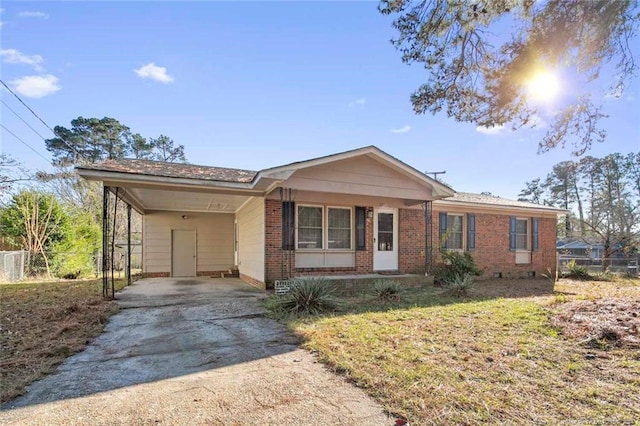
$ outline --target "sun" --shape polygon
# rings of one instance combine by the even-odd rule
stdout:
[[[549,102],[556,98],[560,91],[560,82],[558,78],[554,73],[546,71],[535,73],[526,85],[528,95],[530,99],[541,102]]]

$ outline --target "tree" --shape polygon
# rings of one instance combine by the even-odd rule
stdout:
[[[526,187],[519,193],[518,197],[518,201],[522,201],[529,202],[536,204],[547,204],[543,200],[543,195],[545,192],[545,186],[541,182],[541,178],[537,178],[525,183]]]
[[[45,140],[47,150],[53,154],[55,165],[62,167],[86,163],[92,163],[110,159],[124,158],[129,152],[131,135],[130,129],[113,118],[105,117],[101,119],[79,117],[71,121],[71,129],[60,126],[54,127],[55,138]]]
[[[187,162],[184,152],[184,145],[179,145],[175,146],[172,139],[161,134],[158,138],[149,140],[149,144],[152,146],[151,158],[159,161],[187,163]]]
[[[57,242],[64,240],[69,222],[68,217],[61,206],[51,194],[35,190],[24,190],[13,196],[8,206],[0,212],[0,225],[4,235],[14,239],[14,242],[19,244],[21,248],[28,251],[33,255],[38,254],[44,262],[47,275],[50,275],[50,252]]]
[[[610,84],[605,90],[609,95],[622,96],[637,68],[629,41],[638,34],[638,2],[634,0],[597,1],[581,0],[552,0],[541,2],[526,0],[465,1],[461,0],[382,0],[378,8],[382,13],[395,15],[394,26],[400,35],[392,42],[401,53],[403,62],[423,64],[427,73],[427,81],[412,94],[411,101],[416,113],[437,113],[443,110],[458,121],[475,123],[483,128],[510,125],[515,129],[536,124],[544,106],[532,101],[526,85],[544,70],[563,68],[575,74],[574,82],[580,91],[562,106],[539,145],[539,152],[572,143],[575,155],[581,155],[595,142],[603,141],[606,135],[599,125],[600,120],[606,117],[596,96],[595,82],[602,74]],[[511,34],[503,35],[506,24],[514,29]]]
[[[139,134],[137,133],[131,136],[130,143],[130,151],[134,158],[139,159],[151,159],[153,152],[153,144]]]
[[[8,194],[13,185],[18,182],[27,181],[31,180],[31,177],[27,176],[26,172],[21,168],[19,163],[9,155],[4,153],[0,153],[0,188],[3,194]]]
[[[610,258],[621,253],[626,254],[640,247],[640,152],[626,155],[615,153],[602,158],[588,156],[583,158],[578,162],[562,162],[555,165],[544,181],[537,179],[526,183],[526,187],[520,194],[522,198],[527,197],[546,198],[553,205],[567,209],[571,212],[577,212],[577,231],[571,234],[591,240],[595,237],[604,245],[605,269]]]

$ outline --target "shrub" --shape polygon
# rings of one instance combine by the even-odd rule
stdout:
[[[567,271],[562,275],[566,278],[571,278],[581,280],[591,279],[591,276],[589,273],[587,268],[583,266],[576,263],[575,259],[570,260],[566,265]]]
[[[475,282],[473,275],[467,273],[463,275],[459,275],[448,281],[444,283],[445,288],[447,289],[446,293],[451,296],[457,297],[461,297],[466,296],[473,286]]]
[[[272,308],[275,311],[279,310],[286,313],[291,313],[299,315],[314,315],[334,311],[339,308],[339,301],[335,296],[335,287],[331,281],[322,277],[310,277],[312,278],[295,279],[289,292],[279,298]]]
[[[379,279],[373,282],[372,288],[373,292],[378,300],[385,301],[396,301],[400,299],[400,294],[402,290],[402,286],[398,281],[390,280]]]
[[[438,285],[444,285],[466,275],[475,276],[482,276],[483,270],[478,267],[470,253],[466,252],[462,253],[455,251],[447,251],[442,253],[442,262],[436,265],[434,271],[434,283]]]

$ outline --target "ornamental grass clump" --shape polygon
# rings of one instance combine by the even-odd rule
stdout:
[[[336,311],[340,306],[339,300],[335,295],[335,287],[332,281],[322,277],[311,277],[309,278],[295,279],[288,293],[278,298],[277,307],[284,312],[299,315],[316,315]]]
[[[393,280],[389,280],[377,279],[372,285],[372,290],[375,296],[378,300],[387,302],[392,301],[396,301],[400,300],[400,294],[402,290],[402,285],[397,281]]]
[[[473,287],[475,283],[475,280],[473,275],[467,273],[463,275],[457,275],[452,278],[444,283],[444,287],[446,288],[446,294],[455,297],[462,297],[467,296],[469,292]]]

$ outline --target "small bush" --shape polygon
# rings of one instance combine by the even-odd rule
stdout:
[[[400,299],[400,294],[402,290],[402,285],[397,281],[379,279],[373,282],[372,289],[374,294],[378,300],[385,301],[396,301]]]
[[[331,281],[322,277],[310,277],[312,278],[295,279],[288,293],[276,299],[276,302],[268,306],[272,311],[276,312],[291,313],[299,315],[315,315],[337,310],[339,307],[339,301],[335,296],[335,287]]]
[[[591,278],[587,268],[583,266],[576,263],[575,259],[569,261],[566,266],[567,270],[563,275],[564,278],[569,278],[581,280],[587,280]]]
[[[458,297],[462,297],[468,295],[468,292],[471,290],[475,283],[474,277],[470,274],[466,274],[455,277],[449,281],[444,283],[445,288],[447,289],[446,293],[451,296]]]
[[[457,279],[464,277],[465,275],[476,276],[482,275],[483,270],[478,267],[470,253],[466,252],[462,253],[454,251],[447,251],[442,253],[442,262],[436,265],[434,271],[434,283],[437,285],[445,285]]]

